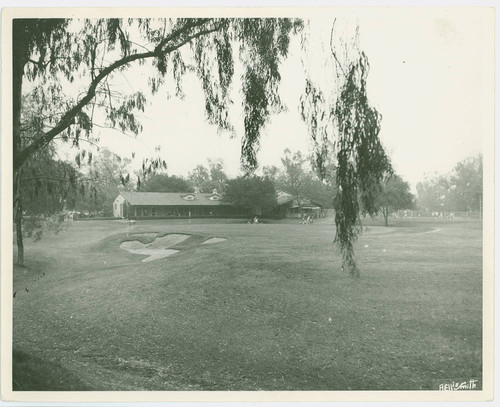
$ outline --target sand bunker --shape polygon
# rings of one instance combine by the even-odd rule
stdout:
[[[191,235],[185,234],[170,234],[156,238],[150,243],[145,244],[137,240],[131,240],[120,243],[120,248],[134,254],[138,254],[148,256],[141,261],[144,262],[148,262],[170,256],[180,251],[171,248],[191,237]],[[218,243],[227,240],[226,238],[216,237],[212,237],[201,243],[204,244],[209,244]],[[191,241],[183,249],[198,245],[199,240],[196,239]],[[156,233],[136,234],[137,238],[146,236],[153,237],[157,235]]]
[[[190,237],[190,235],[182,234],[171,234],[155,239],[152,243],[146,244],[136,240],[123,242],[121,243],[120,248],[134,254],[139,254],[148,256],[141,261],[143,262],[147,262],[170,256],[171,255],[179,252],[179,250],[169,249],[171,247],[185,240]]]
[[[141,261],[143,262],[148,262],[166,257],[167,257],[174,254],[179,252],[179,250],[169,249],[149,249],[145,248],[147,249],[129,249],[128,251],[131,253],[144,255],[148,256]]]
[[[202,244],[207,244],[218,243],[227,240],[226,238],[214,237],[203,242]]]

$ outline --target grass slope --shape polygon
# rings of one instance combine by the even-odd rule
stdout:
[[[309,225],[279,223],[259,225],[220,223],[152,221],[138,222],[133,230],[124,223],[113,221],[75,222],[62,234],[26,244],[27,269],[14,269],[14,390],[299,390],[432,389],[435,379],[481,377],[482,244],[480,223],[395,223],[395,227],[386,228],[370,225],[355,247],[363,278],[357,281],[340,272],[340,257],[332,244],[334,229],[329,219]],[[193,236],[178,245],[182,252],[157,261],[141,263],[142,257],[119,249],[119,244],[136,233],[188,233]],[[228,241],[210,245],[199,244],[211,236],[227,237]]]

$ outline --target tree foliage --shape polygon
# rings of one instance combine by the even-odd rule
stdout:
[[[331,182],[331,178],[321,180],[313,170],[311,157],[305,158],[300,151],[292,153],[289,149],[285,149],[281,161],[282,164],[280,168],[273,166],[263,167],[263,174],[269,178],[274,184],[276,189],[282,190],[287,193],[291,194],[300,206],[305,199],[311,199],[316,202],[321,204],[325,207],[332,207],[335,193],[335,189]]]
[[[86,193],[81,175],[73,166],[68,163],[53,157],[53,153],[47,148],[36,152],[32,158],[23,168],[20,178],[20,195],[18,199],[22,204],[19,208],[24,220],[24,228],[21,232],[24,236],[38,240],[47,232],[59,232],[62,227],[64,209],[73,209],[77,200]]]
[[[158,92],[162,83],[170,79],[176,84],[177,94],[182,95],[182,79],[188,70],[186,61],[193,62],[204,91],[207,120],[223,129],[231,129],[228,113],[229,90],[234,74],[233,43],[239,44],[239,56],[245,67],[243,86],[243,102],[245,134],[242,146],[242,161],[250,170],[257,165],[255,156],[260,132],[270,113],[281,107],[278,92],[280,77],[278,69],[281,59],[287,55],[290,31],[300,28],[300,22],[288,19],[216,19],[210,18],[182,19],[88,19],[78,21],[43,19],[14,19],[15,64],[19,69],[14,74],[21,82],[26,79],[31,82],[31,92],[35,93],[44,106],[39,136],[23,148],[14,151],[14,165],[16,169],[39,147],[48,143],[61,133],[79,143],[81,136],[90,137],[97,118],[103,117],[107,126],[138,135],[142,128],[135,113],[144,111],[147,97],[141,92],[124,93],[114,82],[117,73],[122,72],[136,61],[143,63],[150,61],[155,71],[149,79],[151,92]],[[62,90],[70,84],[81,86],[82,91],[68,94]]]
[[[415,201],[413,194],[411,193],[409,184],[402,179],[399,175],[390,172],[382,183],[382,187],[377,198],[376,205],[384,217],[385,226],[388,226],[388,221],[389,217],[393,212],[404,209],[413,209]]]
[[[191,172],[188,177],[193,186],[200,192],[208,193],[216,189],[218,193],[224,193],[227,183],[228,177],[224,171],[224,165],[221,159],[214,160],[208,159],[208,168],[200,164]]]
[[[246,176],[228,180],[226,191],[224,195],[224,200],[237,207],[244,208],[252,212],[253,215],[260,215],[264,213],[272,211],[277,205],[276,196],[276,192],[273,184],[270,179],[256,176]]]
[[[157,173],[147,177],[145,181],[141,184],[140,191],[145,192],[181,192],[179,193],[188,192],[194,192],[194,188],[192,186],[188,181],[181,177],[173,175],[161,174]]]
[[[82,174],[87,180],[87,192],[75,202],[75,209],[82,212],[96,213],[102,216],[112,216],[112,204],[120,190],[124,190],[131,189],[130,176],[130,171],[131,159],[127,158],[123,158],[106,148],[101,148],[97,153],[93,155],[91,160],[89,160],[84,164],[81,163],[90,152],[81,157],[86,150],[82,150],[76,157],[80,165]]]
[[[456,165],[450,177],[451,191],[450,198],[456,211],[482,211],[483,179],[483,166],[482,155],[475,155],[477,156],[467,157]]]
[[[456,165],[451,173],[447,174],[436,174],[417,184],[418,203],[421,208],[432,212],[451,211],[463,211],[482,212],[483,178],[483,170],[482,155],[475,156],[467,157]]]
[[[335,180],[336,193],[334,198],[336,233],[335,241],[339,244],[343,258],[343,268],[348,270],[351,275],[360,276],[355,262],[353,244],[361,232],[360,221],[360,214],[374,215],[377,211],[376,198],[384,173],[390,169],[390,162],[378,137],[380,129],[381,115],[369,104],[366,84],[369,67],[367,56],[359,48],[359,36],[357,27],[350,41],[340,38],[337,46],[334,42],[334,24],[330,39],[330,64],[334,66],[331,79],[336,86],[327,93],[310,79],[307,80],[300,108],[303,120],[307,123],[310,135],[315,145],[315,165],[321,178],[327,178],[327,163],[332,161],[332,154],[336,163]]]

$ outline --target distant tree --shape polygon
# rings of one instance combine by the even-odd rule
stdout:
[[[235,206],[247,209],[255,215],[260,215],[263,213],[269,212],[277,206],[276,193],[273,183],[269,179],[256,176],[250,176],[246,177],[239,177],[228,181],[226,191],[224,195],[224,201],[231,203]]]
[[[177,192],[181,193],[186,192],[194,192],[194,188],[192,186],[188,181],[181,177],[174,175],[170,176],[166,174],[158,174],[158,173],[150,176],[142,183],[139,190],[143,192]]]
[[[202,165],[198,165],[189,175],[188,178],[192,185],[201,192],[211,192],[216,189],[218,193],[223,193],[225,189],[228,178],[224,171],[223,161],[220,159],[214,160],[208,159],[208,168]]]
[[[75,205],[75,209],[82,212],[98,213],[104,216],[112,216],[112,204],[120,190],[128,190],[132,188],[129,178],[131,159],[127,158],[123,158],[106,148],[102,148],[94,155],[90,163],[84,165],[81,171],[91,182],[91,187],[94,192],[93,194],[87,194],[79,199]]]
[[[450,177],[450,193],[449,199],[457,211],[473,211],[482,212],[483,180],[483,169],[482,154],[477,156],[469,157],[463,160],[456,165]]]
[[[439,175],[435,174],[434,176],[428,177],[423,181],[416,184],[418,200],[418,206],[423,209],[429,212],[439,212],[453,210],[452,206],[449,201],[451,188],[449,177],[445,175]]]
[[[376,205],[380,208],[380,212],[384,215],[385,226],[388,226],[388,219],[393,212],[404,209],[412,209],[414,206],[414,197],[411,192],[409,184],[402,179],[398,174],[389,174],[383,182],[380,192],[378,196]]]
[[[277,179],[277,183],[279,188],[292,195],[298,204],[301,212],[302,212],[302,202],[304,198],[306,198],[309,184],[310,185],[312,177],[304,168],[305,159],[300,151],[293,153],[288,149],[284,149],[284,155],[281,159],[283,169]]]
[[[310,160],[304,157],[300,151],[293,153],[288,149],[284,149],[284,155],[281,159],[282,167],[278,168],[275,166],[263,168],[263,173],[273,180],[276,188],[284,191],[292,195],[297,202],[300,208],[305,199],[310,199],[326,207],[332,207],[334,198],[335,190],[333,186],[331,176],[328,183],[328,179],[321,180],[316,173],[312,171],[313,166]]]
[[[450,174],[436,174],[417,184],[418,202],[419,206],[431,212],[456,211],[469,211],[482,212],[483,181],[482,155],[467,157],[456,165]]]
[[[211,182],[210,174],[208,169],[204,165],[198,164],[194,170],[189,173],[188,178],[191,183],[193,187],[201,192],[206,192],[209,190],[213,189],[214,185]]]
[[[223,193],[227,184],[228,178],[224,171],[224,165],[222,159],[212,160],[208,159],[210,175],[210,181],[213,183],[214,187],[219,193]]]
[[[263,166],[262,173],[263,173],[263,177],[268,178],[275,184],[276,187],[278,179],[278,178],[280,174],[280,170],[277,166],[271,165],[273,166]]]

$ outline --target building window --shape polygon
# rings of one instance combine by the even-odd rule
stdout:
[[[149,212],[148,213],[148,208],[144,208],[143,211],[143,216],[148,216]]]
[[[137,208],[134,207],[134,216],[137,217]]]
[[[152,216],[156,216],[155,209],[156,208],[152,208],[151,212]]]

